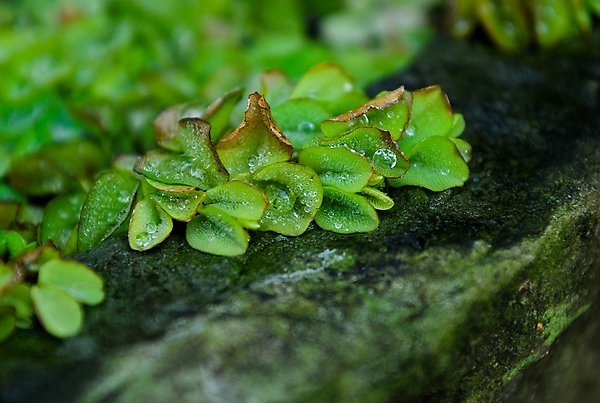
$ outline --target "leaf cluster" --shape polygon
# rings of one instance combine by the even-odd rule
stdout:
[[[456,0],[447,2],[450,9],[451,21],[451,31],[456,37],[463,38],[472,33],[478,24],[482,26],[491,38],[499,47],[512,51],[525,48],[532,43],[536,43],[543,47],[553,46],[572,38],[576,38],[588,33],[592,30],[594,16],[600,16],[600,0],[538,0],[534,1],[514,0]]]
[[[156,140],[160,148],[146,153],[129,166],[119,166],[102,174],[91,188],[82,207],[78,235],[78,249],[85,251],[127,226],[130,248],[142,251],[156,246],[172,232],[174,220],[185,223],[188,243],[195,249],[218,255],[241,255],[247,250],[249,239],[248,230],[272,231],[289,236],[297,236],[306,231],[313,220],[323,229],[341,233],[369,232],[377,228],[379,220],[376,210],[392,209],[393,201],[385,192],[385,187],[419,186],[438,191],[461,185],[468,179],[471,148],[467,142],[458,138],[465,126],[462,115],[453,113],[446,96],[438,85],[411,92],[402,88],[381,94],[370,101],[341,67],[332,63],[324,63],[311,68],[294,86],[283,73],[269,72],[263,76],[261,94],[256,92],[249,95],[244,120],[235,127],[228,127],[229,116],[242,92],[238,89],[231,91],[203,110],[180,105],[165,110],[155,121]]]
[[[6,339],[17,329],[28,329],[34,326],[34,315],[38,318],[39,322],[48,333],[59,338],[65,338],[78,334],[83,324],[83,313],[82,304],[91,305],[99,304],[104,298],[103,281],[96,273],[80,262],[62,259],[57,249],[50,245],[38,246],[36,242],[28,243],[16,231],[0,231],[0,342]]]

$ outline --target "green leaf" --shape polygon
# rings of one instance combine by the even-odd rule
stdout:
[[[476,3],[478,15],[487,32],[498,45],[504,49],[513,51],[524,47],[528,44],[530,40],[528,12],[525,2],[521,0],[478,0]]]
[[[282,71],[278,70],[269,70],[261,74],[261,92],[270,105],[274,107],[280,104],[289,98],[289,96],[292,90],[292,83]]]
[[[14,273],[13,269],[9,266],[5,264],[3,264],[1,260],[0,263],[0,288],[4,287],[6,285],[12,280]]]
[[[247,109],[244,121],[235,131],[219,141],[216,145],[218,154],[227,170],[233,178],[253,173],[264,166],[278,162],[290,160],[293,148],[290,142],[282,133],[273,120],[266,100],[259,93],[254,93],[249,96]]]
[[[119,227],[128,216],[139,182],[132,178],[120,174],[114,171],[109,171],[100,175],[88,193],[82,207],[78,235],[78,247],[81,252],[87,251],[107,238]]]
[[[257,221],[262,218],[268,206],[268,202],[265,195],[257,188],[247,183],[238,180],[234,180],[218,186],[207,191],[204,203],[207,206],[213,206],[236,218],[247,221]]]
[[[3,241],[6,249],[9,255],[9,259],[13,259],[20,254],[32,248],[32,245],[27,243],[25,239],[16,231],[6,231],[0,230],[0,242]]]
[[[454,132],[455,124],[457,124],[456,133],[460,128],[460,117],[455,121],[450,104],[446,95],[439,86],[431,86],[413,92],[412,110],[408,127],[398,142],[398,147],[408,154],[414,145],[425,138],[432,136],[448,136]]]
[[[375,230],[379,224],[379,220],[376,212],[368,201],[360,195],[346,192],[333,188],[327,187],[323,187],[323,202],[315,218],[316,223],[322,228],[329,231],[345,234],[360,232],[369,232]]]
[[[555,45],[565,39],[578,34],[579,30],[577,24],[574,5],[572,4],[572,0],[536,0],[531,6],[535,22],[534,26],[537,39],[540,44],[545,47]],[[584,8],[578,4],[577,8]]]
[[[280,104],[272,109],[272,113],[273,117],[292,144],[295,149],[301,149],[306,142],[321,134],[319,128],[322,121],[331,116],[330,112],[318,101],[308,98],[297,98],[290,99]]]
[[[28,319],[32,317],[34,311],[30,296],[30,286],[24,283],[20,283],[15,285],[5,294],[0,297],[0,306],[11,306],[14,308],[17,319]]]
[[[14,315],[8,312],[4,312],[0,307],[0,343],[6,339],[12,334],[15,329],[16,321]]]
[[[66,293],[59,288],[49,285],[42,286],[33,286],[31,290],[31,295],[38,318],[45,329],[54,336],[60,338],[65,338],[73,336],[79,332],[83,323],[83,311],[79,303]]]
[[[299,163],[310,167],[317,173],[323,186],[335,187],[348,192],[358,192],[367,185],[373,173],[373,169],[369,160],[357,153],[345,147],[330,148],[324,147],[310,147],[301,151],[298,158]]]
[[[213,206],[207,206],[199,211],[199,214],[187,224],[186,231],[186,238],[191,247],[206,253],[223,256],[234,256],[244,254],[247,249],[249,240],[249,235],[235,218],[229,215],[218,208]]]
[[[470,144],[466,141],[462,139],[458,138],[450,138],[450,139],[455,145],[459,151],[465,162],[467,163],[471,160],[472,156],[472,148]]]
[[[184,152],[180,154],[158,151],[151,151],[137,161],[135,167],[135,171],[150,179],[168,184],[187,185],[194,186],[204,190],[208,189],[228,180],[228,175],[215,150],[210,138],[210,127],[208,123],[196,118],[186,118],[179,121],[179,125],[181,133],[181,140],[184,145]]]
[[[385,193],[375,188],[371,187],[366,187],[361,190],[360,194],[377,210],[387,210],[391,209],[394,205],[394,201]]]
[[[455,138],[459,137],[463,132],[465,128],[465,121],[463,115],[459,113],[454,113],[453,116],[453,126],[449,133],[448,132],[448,137]]]
[[[200,117],[211,125],[211,137],[213,144],[219,140],[227,133],[231,126],[230,118],[233,110],[237,103],[240,99],[242,94],[242,88],[236,88],[214,101]]]
[[[420,186],[435,191],[441,191],[453,187],[462,186],[469,176],[469,169],[464,159],[452,140],[448,138],[439,136],[434,136],[425,139],[415,145],[408,156],[411,164],[411,166],[407,173],[401,178],[393,179],[389,179],[388,182],[391,186],[397,187],[409,185]]]
[[[41,242],[43,243],[49,240],[53,241],[55,245],[61,249],[65,246],[74,228],[79,221],[81,209],[86,195],[82,193],[75,193],[57,196],[46,205],[40,233]]]
[[[317,174],[310,167],[286,162],[283,162],[267,166],[256,172],[253,178],[254,183],[263,191],[269,201],[269,208],[260,222],[262,231],[274,231],[286,235],[294,236],[302,234],[307,228],[314,217],[322,202],[322,186]]]
[[[376,128],[366,127],[368,128],[358,128],[346,134],[336,138],[326,139],[320,139],[319,145],[326,147],[339,147],[343,146],[358,153],[368,159],[371,163],[375,172],[385,177],[399,177],[403,175],[409,167],[409,163],[394,141],[389,133]]]
[[[49,146],[39,152],[25,156],[13,161],[7,177],[11,186],[18,191],[29,196],[45,196],[73,191],[81,190],[80,181],[84,179],[92,179],[94,174],[107,164],[107,159],[97,145],[84,141],[67,143]]]
[[[395,140],[401,137],[405,130],[409,121],[411,110],[412,94],[401,87],[393,91],[385,93],[373,99],[356,109],[333,118],[323,121],[321,125],[321,129],[326,136],[333,137],[341,135],[359,127],[375,127],[390,133]]]
[[[38,282],[39,286],[45,286],[49,285],[61,290],[77,301],[90,305],[95,305],[104,300],[103,282],[101,278],[92,270],[84,264],[74,261],[58,259],[54,259],[48,261],[41,266],[39,271]]]
[[[130,220],[128,237],[130,247],[135,250],[142,251],[147,250],[161,243],[172,232],[173,224],[171,217],[159,206],[153,200],[147,199],[142,199],[136,205],[134,209]]]
[[[289,98],[311,98],[322,102],[327,109],[334,115],[353,108],[369,100],[364,93],[356,88],[353,80],[338,64],[327,62],[316,65],[308,70],[301,78],[292,91]]]
[[[205,195],[203,191],[199,191],[192,187],[187,186],[167,185],[160,185],[159,182],[146,180],[148,183],[152,182],[151,187],[154,191],[146,194],[148,198],[152,200],[166,212],[170,216],[175,220],[187,222],[192,219],[196,212]]]

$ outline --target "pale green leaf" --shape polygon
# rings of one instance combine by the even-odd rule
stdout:
[[[31,290],[31,295],[38,318],[46,331],[56,337],[61,338],[71,337],[79,332],[83,323],[83,311],[79,303],[61,289],[50,285],[44,285],[42,286],[33,286]]]
[[[206,253],[223,256],[234,256],[244,254],[248,246],[249,236],[238,221],[233,217],[214,206],[207,206],[199,211],[199,214],[187,224],[186,231],[186,238],[191,247]]]
[[[225,212],[233,217],[243,220],[252,221],[257,221],[262,218],[268,206],[268,202],[265,195],[259,189],[245,182],[234,180],[218,186],[207,191],[204,203],[207,206],[214,206]]]
[[[323,202],[318,212],[315,217],[315,222],[322,228],[329,231],[345,234],[360,232],[369,232],[375,230],[379,224],[379,220],[376,212],[369,202],[363,197],[357,194],[345,192],[334,188],[323,187]]]
[[[131,218],[129,226],[128,238],[130,247],[135,250],[142,251],[147,250],[161,243],[172,232],[173,224],[171,217],[159,206],[151,199],[146,198],[139,201],[134,208]]]

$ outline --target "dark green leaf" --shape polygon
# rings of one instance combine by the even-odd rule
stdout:
[[[99,176],[87,195],[82,208],[78,234],[78,247],[80,251],[87,251],[108,237],[121,225],[128,215],[139,184],[138,181],[113,171],[108,171]]]
[[[8,312],[4,312],[0,307],[0,343],[11,335],[15,328],[16,321],[14,315]]]
[[[49,240],[53,241],[55,245],[61,249],[65,246],[74,228],[79,221],[81,209],[86,195],[82,193],[76,193],[57,196],[46,205],[40,233],[41,242],[43,243]]]

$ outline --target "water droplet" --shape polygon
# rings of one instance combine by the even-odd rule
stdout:
[[[389,149],[381,148],[374,153],[373,158],[374,165],[379,166],[383,166],[389,168],[394,168],[397,163],[397,156],[393,151]]]
[[[334,228],[339,230],[340,229],[342,228],[342,223],[338,222],[334,223]]]
[[[449,175],[450,171],[448,168],[443,168],[440,170],[440,174],[443,176],[445,176]]]
[[[307,121],[303,121],[299,123],[297,127],[297,130],[301,132],[313,132],[315,129],[315,125],[313,122]]]
[[[415,131],[413,126],[408,126],[405,131],[404,134],[406,136],[411,137],[415,135]]]
[[[146,232],[142,232],[138,234],[135,236],[136,242],[141,248],[146,248],[150,243],[152,239],[152,236]]]
[[[345,82],[343,85],[343,89],[345,92],[349,92],[353,90],[354,87],[352,83],[348,82]]]

